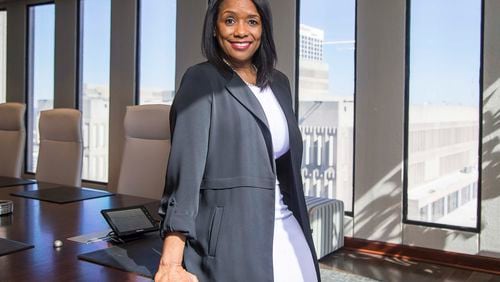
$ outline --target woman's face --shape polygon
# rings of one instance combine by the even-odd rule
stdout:
[[[262,27],[261,18],[255,6],[251,0],[225,0],[220,4],[216,26],[216,37],[221,48],[232,65],[238,67],[246,67],[251,65],[253,56],[258,49],[261,43]]]

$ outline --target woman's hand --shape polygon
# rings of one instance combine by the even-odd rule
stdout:
[[[182,266],[183,254],[186,238],[182,233],[172,232],[168,233],[164,240],[162,255],[160,261],[158,270],[155,276],[155,282],[198,282],[197,277],[191,273],[187,272]]]
[[[158,271],[154,277],[155,282],[198,282],[197,277],[191,273],[187,272],[180,264],[166,264],[160,263]]]

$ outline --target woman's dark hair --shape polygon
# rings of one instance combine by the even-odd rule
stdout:
[[[277,57],[272,28],[272,17],[270,7],[267,0],[252,0],[261,18],[262,28],[261,44],[252,58],[252,63],[257,67],[257,74],[256,85],[261,88],[268,86],[277,60]],[[220,4],[225,0],[210,0],[205,17],[202,38],[202,52],[208,61],[220,68],[227,69],[230,67],[224,62],[225,55],[218,42],[217,37],[213,36],[216,31],[216,26]]]

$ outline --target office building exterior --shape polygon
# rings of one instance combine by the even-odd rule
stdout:
[[[304,149],[303,153],[302,174],[305,195],[341,199],[347,208],[352,206],[352,193],[353,177],[352,173],[353,157],[353,126],[354,108],[353,97],[337,96],[330,91],[329,72],[329,66],[324,60],[324,30],[301,24],[300,29],[299,86],[299,126],[303,136]]]
[[[408,179],[408,219],[439,223],[462,225],[473,227],[476,221],[477,200],[478,158],[478,138],[479,128],[477,108],[465,106],[445,105],[411,105],[410,112],[411,129],[409,138]]]

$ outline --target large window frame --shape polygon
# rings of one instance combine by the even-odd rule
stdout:
[[[354,0],[355,9],[354,20],[354,74],[353,81],[354,85],[353,94],[353,115],[354,113],[353,122],[353,136],[352,140],[353,144],[353,153],[352,157],[353,161],[352,176],[352,194],[351,211],[345,211],[344,216],[354,217],[355,195],[355,165],[356,149],[354,145],[356,138],[356,119],[357,113],[356,109],[357,99],[357,58],[358,26],[358,0]],[[306,0],[295,0],[296,4],[295,9],[296,13],[295,46],[295,74],[294,78],[295,90],[293,94],[294,98],[294,103],[295,117],[298,122],[299,119],[299,80],[300,74],[299,70],[300,64],[300,42],[301,38],[300,35],[301,13],[301,2]]]
[[[29,175],[35,175],[37,171],[29,171],[29,161],[32,161],[33,150],[30,146],[33,135],[30,125],[30,120],[36,118],[30,115],[30,103],[34,103],[36,101],[32,101],[33,92],[32,94],[34,74],[32,73],[33,67],[33,59],[31,55],[34,52],[31,38],[32,18],[30,15],[30,9],[34,7],[48,5],[54,5],[54,45],[55,43],[55,23],[55,1],[47,1],[39,3],[29,4],[25,7],[26,16],[25,41],[25,91],[24,95],[26,107],[25,120],[26,135],[24,153],[24,174]],[[55,68],[54,71],[53,76],[54,88],[55,86]],[[55,47],[54,50],[54,60],[56,59],[55,54]],[[35,120],[33,126],[36,127]],[[54,69],[55,67],[55,61],[54,63]],[[55,100],[55,95],[53,95],[53,96]]]
[[[478,153],[478,171],[477,196],[476,227],[470,227],[446,224],[422,221],[411,219],[408,218],[408,192],[409,140],[409,120],[410,98],[410,52],[411,44],[410,40],[411,26],[411,0],[406,0],[406,31],[405,54],[405,81],[404,104],[404,144],[403,183],[403,224],[407,224],[421,226],[447,229],[477,233],[480,233],[481,221],[481,202],[482,156],[482,137],[483,127],[482,123],[483,117],[482,111],[483,105],[483,76],[484,48],[484,14],[485,1],[481,0],[480,23],[480,30],[479,83],[478,87],[479,95],[479,112]]]
[[[75,108],[82,112],[82,134],[84,133],[85,127],[84,121],[83,119],[84,115],[82,107],[83,107],[83,98],[84,94],[83,87],[83,76],[84,72],[83,70],[84,62],[83,53],[84,31],[83,2],[84,0],[77,0],[77,20],[76,24],[77,28],[76,45],[77,51],[76,70],[76,74],[77,78],[75,88],[76,86],[75,96]],[[104,186],[108,185],[108,181],[103,181],[88,179],[84,179],[82,176],[82,182],[91,184],[95,184],[100,186]],[[109,124],[107,133],[108,137],[107,143],[108,141],[108,162],[103,165],[107,167],[109,181],[109,161],[110,163],[109,154]],[[112,0],[108,0],[110,1],[110,43],[111,45],[111,36],[112,4]],[[82,162],[82,171],[83,169],[83,162],[85,158],[85,147]],[[90,161],[86,164],[90,167]],[[111,102],[111,95],[109,98],[109,102]],[[108,84],[108,92],[109,90],[110,84]],[[110,67],[110,73],[111,71],[111,65]],[[108,117],[108,123],[109,121],[109,115]],[[83,171],[82,174],[83,177]]]

